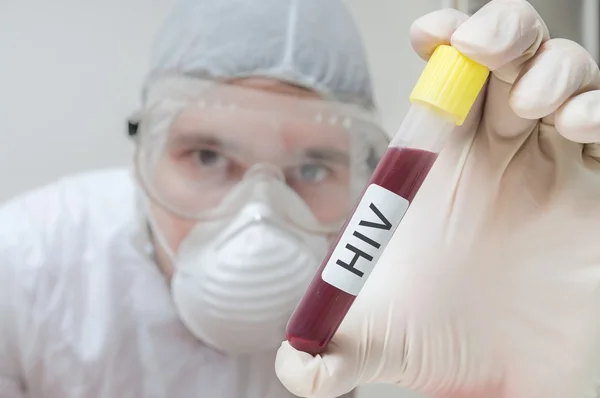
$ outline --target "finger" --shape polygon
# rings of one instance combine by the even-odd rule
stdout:
[[[586,155],[597,159],[600,160],[600,144],[596,143],[592,144],[586,144],[584,147],[584,155]]]
[[[468,15],[454,9],[443,9],[428,14],[416,20],[412,25],[410,29],[410,33],[411,43],[416,53],[424,60],[428,60],[433,53],[436,47],[440,45],[449,45],[452,35],[461,24],[468,20]]]
[[[428,60],[439,45],[449,45],[451,37],[454,33],[463,23],[469,19],[468,15],[457,10],[453,9],[443,9],[428,14],[420,18],[413,23],[410,30],[410,34],[412,46],[416,53],[424,60]],[[454,139],[462,141],[467,135],[471,135],[479,121],[480,112],[484,101],[485,93],[481,93],[468,116],[463,125],[456,129],[453,135]]]
[[[520,117],[533,120],[545,117],[555,112],[570,98],[576,94],[600,88],[600,72],[595,62],[589,53],[582,47],[573,41],[562,39],[554,39],[543,43],[536,55],[524,68],[521,76],[513,87],[510,98],[510,103],[513,110]],[[582,131],[590,128],[597,129],[593,115],[583,115],[582,112],[589,110],[594,104],[593,97],[586,96],[579,100],[572,102],[573,106],[568,106],[567,111],[560,119],[566,133],[572,134],[576,130]],[[580,138],[573,141],[582,142]]]
[[[532,57],[543,42],[549,39],[549,33],[542,19],[535,9],[525,0],[495,0],[484,6],[454,32],[451,39],[451,44],[465,55],[473,60],[490,68],[499,79],[510,84],[516,80],[524,63]]]
[[[555,125],[560,134],[572,141],[585,144],[600,143],[600,90],[596,89],[597,90],[587,91],[572,98],[563,105],[557,112],[555,116]],[[598,154],[597,146],[591,146],[588,150]]]

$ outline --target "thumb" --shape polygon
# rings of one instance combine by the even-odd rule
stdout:
[[[338,397],[351,391],[363,381],[363,365],[365,358],[363,339],[360,332],[361,328],[360,316],[369,316],[359,309],[359,299],[357,299],[331,341],[328,345],[325,353],[315,356],[295,349],[287,341],[282,344],[278,351],[275,364],[276,372],[280,380],[289,391],[300,397],[321,398],[327,398]]]
[[[360,366],[351,341],[344,341],[336,336],[335,340],[330,344],[328,352],[322,355],[313,356],[295,349],[286,341],[281,346],[278,351],[275,363],[275,368],[277,375],[282,383],[290,392],[299,397],[322,398],[329,398],[341,396],[351,391],[356,387],[360,372]]]
[[[332,340],[327,347],[327,351],[321,355],[314,356],[294,349],[288,342],[284,342],[278,350],[275,365],[277,376],[288,390],[299,397],[314,398],[327,398],[338,397],[351,391],[359,385],[370,383],[397,383],[403,364],[404,341],[401,324],[391,329],[391,319],[399,320],[400,316],[391,316],[393,309],[390,302],[390,292],[393,286],[382,286],[377,275],[386,268],[386,264],[378,264]],[[394,360],[387,358],[391,354]]]

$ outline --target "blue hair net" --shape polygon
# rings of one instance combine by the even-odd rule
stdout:
[[[162,74],[180,74],[214,80],[223,80],[248,77],[269,77],[310,89],[327,98],[358,105],[368,109],[375,108],[366,52],[357,26],[342,0],[180,0],[160,31],[155,42],[147,84]]]

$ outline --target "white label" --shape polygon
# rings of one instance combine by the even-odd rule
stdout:
[[[342,235],[322,273],[322,279],[329,284],[345,292],[355,296],[359,293],[409,207],[409,201],[382,187],[372,184],[367,189]]]

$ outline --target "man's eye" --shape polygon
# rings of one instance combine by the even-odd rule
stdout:
[[[307,182],[316,183],[321,182],[327,178],[330,173],[329,169],[324,166],[317,164],[305,164],[298,167],[295,178]]]
[[[221,166],[226,164],[227,159],[217,152],[213,150],[206,149],[204,150],[200,150],[195,153],[201,165],[209,167],[216,167]]]

